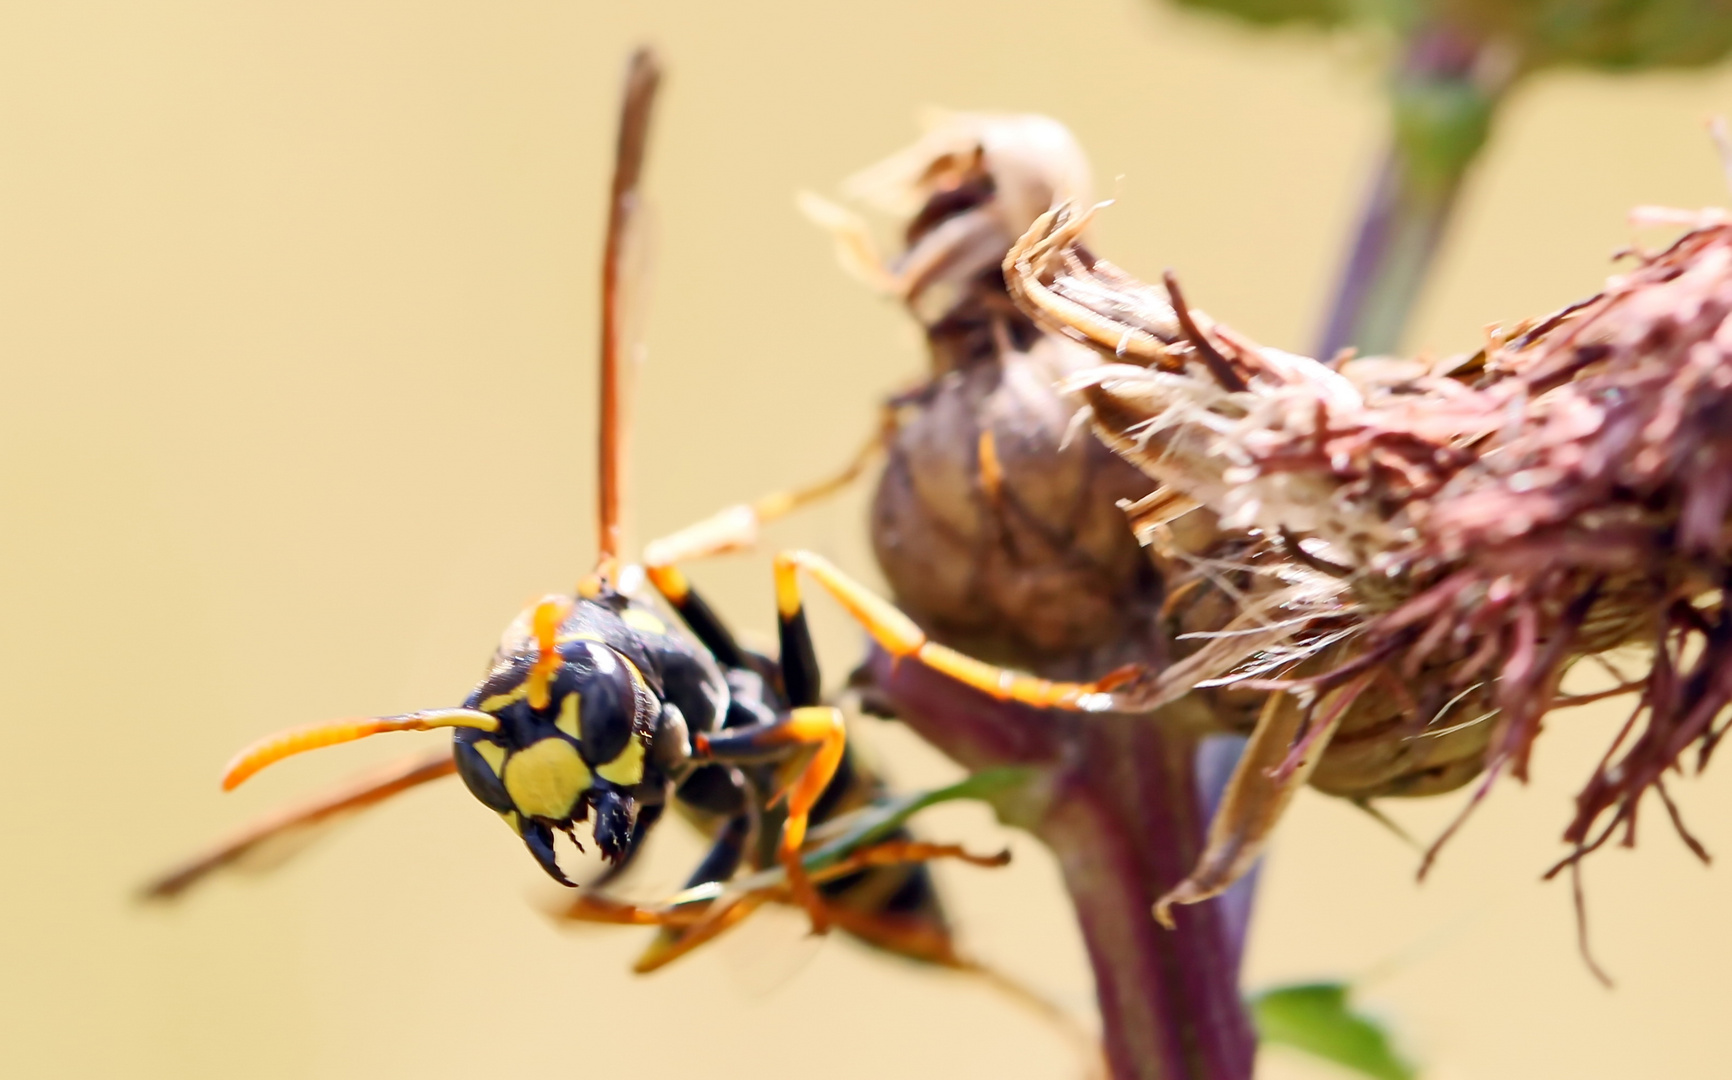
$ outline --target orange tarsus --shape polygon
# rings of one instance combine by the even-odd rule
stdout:
[[[840,713],[830,708],[796,709],[787,730],[790,739],[817,744],[811,760],[786,790],[787,810],[779,850],[794,898],[810,915],[814,934],[827,932],[830,922],[827,908],[806,873],[801,856],[811,811],[834,776],[843,756],[846,739]]]
[[[1055,682],[981,661],[934,642],[906,614],[847,576],[827,560],[809,551],[783,551],[776,556],[774,564],[778,609],[787,618],[801,606],[796,574],[803,569],[840,604],[894,660],[911,656],[931,669],[1002,700],[1013,700],[1038,707],[1099,712],[1111,705],[1108,692],[1142,676],[1141,669],[1118,669],[1096,683]]]

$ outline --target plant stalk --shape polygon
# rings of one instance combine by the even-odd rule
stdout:
[[[1229,905],[1213,902],[1180,909],[1173,932],[1160,928],[1150,913],[1155,900],[1184,877],[1202,850],[1206,817],[1194,766],[1197,741],[1187,725],[1163,722],[1164,717],[1060,714],[995,700],[908,660],[894,662],[876,649],[868,662],[876,690],[921,737],[972,771],[1007,765],[1032,766],[1040,780],[994,802],[1002,820],[1038,835],[1057,855],[1095,973],[1105,1055],[1115,1080],[1250,1080],[1257,1044],[1236,977],[1245,924]]]
[[[1435,261],[1470,168],[1483,148],[1509,72],[1494,50],[1440,26],[1415,31],[1392,83],[1392,130],[1390,141],[1360,217],[1353,245],[1335,292],[1316,355],[1326,361],[1348,347],[1363,355],[1395,353]]]

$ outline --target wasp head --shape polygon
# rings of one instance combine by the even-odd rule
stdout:
[[[555,861],[553,830],[572,832],[573,825],[593,818],[592,833],[602,857],[615,863],[624,855],[636,815],[635,791],[644,779],[646,755],[661,705],[635,665],[622,654],[600,642],[582,639],[561,642],[547,657],[516,657],[496,669],[471,695],[465,706],[496,717],[498,730],[458,729],[453,748],[458,772],[473,795],[500,815],[523,839],[540,866],[557,881],[572,886]]]

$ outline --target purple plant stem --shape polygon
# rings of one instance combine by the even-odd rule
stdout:
[[[1193,761],[1206,821],[1212,821],[1219,808],[1232,774],[1247,743],[1246,737],[1235,735],[1211,735],[1200,740]],[[1214,901],[1224,925],[1227,939],[1234,949],[1231,959],[1235,971],[1242,971],[1245,944],[1262,866],[1260,861]]]
[[[1394,352],[1435,257],[1440,238],[1455,203],[1457,186],[1428,198],[1414,198],[1404,191],[1400,153],[1393,147],[1386,152],[1362,215],[1352,250],[1338,286],[1317,354],[1320,358],[1331,359],[1342,349],[1352,347],[1364,356]]]
[[[1257,1043],[1239,992],[1237,973],[1245,923],[1217,901],[1181,908],[1173,932],[1160,928],[1150,913],[1155,900],[1184,877],[1202,849],[1206,818],[1196,779],[1196,740],[1178,725],[1162,724],[1161,718],[1060,714],[994,700],[908,660],[894,662],[876,649],[867,663],[876,685],[903,720],[927,741],[970,770],[1007,765],[1036,766],[1045,781],[997,806],[1002,819],[1035,833],[1056,853],[1095,972],[1106,1058],[1117,1080],[1249,1080]]]

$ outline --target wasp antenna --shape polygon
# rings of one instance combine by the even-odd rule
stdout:
[[[538,654],[527,678],[527,695],[530,705],[537,710],[546,708],[550,699],[550,682],[563,661],[557,647],[557,636],[559,628],[572,611],[573,601],[563,596],[548,596],[536,605],[532,617],[532,631],[537,643]]]
[[[322,723],[291,729],[268,736],[243,749],[227,765],[222,780],[223,791],[232,790],[262,769],[285,758],[308,751],[358,740],[379,733],[461,727],[493,732],[499,729],[499,719],[487,713],[469,709],[445,709],[382,717],[349,719]]]
[[[628,67],[621,107],[602,269],[598,515],[598,574],[610,580],[615,574],[621,548],[621,508],[627,421],[623,399],[621,367],[625,281],[622,274],[628,242],[636,217],[652,107],[661,76],[661,66],[653,51],[643,46],[633,54]]]

